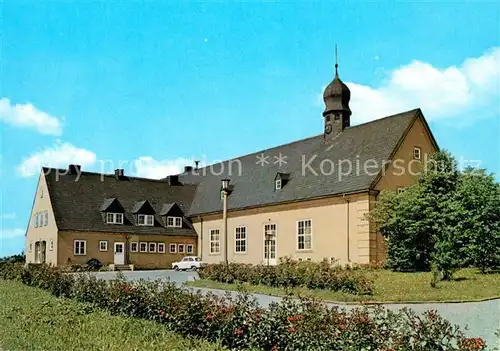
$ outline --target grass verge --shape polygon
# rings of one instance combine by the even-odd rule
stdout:
[[[203,341],[184,338],[166,330],[163,326],[151,321],[115,316],[100,310],[96,310],[90,306],[65,299],[57,298],[45,291],[27,286],[19,282],[0,280],[0,350],[49,350],[53,351],[80,350],[169,350],[177,351],[186,350],[206,351],[211,350],[224,350],[222,347]]]
[[[394,272],[387,270],[370,270],[366,274],[373,275],[375,286],[373,295],[367,296],[362,296],[324,290],[315,290],[304,288],[279,288],[264,286],[254,286],[247,284],[243,284],[246,290],[250,292],[278,296],[282,296],[288,293],[299,294],[303,296],[312,297],[330,301],[345,302],[398,302],[402,303],[421,302],[456,302],[477,301],[500,297],[500,273],[480,274],[478,270],[472,269],[462,269],[455,274],[453,281],[440,281],[435,289],[430,286],[431,272],[406,273]],[[199,281],[185,283],[190,286],[228,290],[238,290],[239,285],[222,283],[206,280],[197,280]]]

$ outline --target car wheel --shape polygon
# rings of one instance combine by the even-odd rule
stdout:
[[[197,271],[197,267],[195,266],[191,266],[191,271]]]
[[[178,266],[174,266],[174,269],[175,271],[179,271],[179,267]]]

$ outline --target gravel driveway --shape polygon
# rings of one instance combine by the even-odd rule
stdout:
[[[462,328],[468,327],[468,335],[476,337],[481,337],[487,341],[490,348],[495,346],[500,348],[500,341],[494,334],[496,330],[500,329],[500,299],[475,303],[442,303],[412,304],[388,304],[384,306],[390,309],[399,309],[404,307],[408,307],[419,313],[429,310],[436,310],[441,316],[458,325]],[[157,270],[153,271],[143,271],[123,272],[126,279],[136,281],[141,279],[148,280],[169,280],[181,286],[185,282],[198,279],[198,274],[195,272],[178,272],[170,270]],[[278,302],[281,298],[259,294],[253,294],[259,303],[264,307],[268,306],[272,302]],[[117,276],[115,272],[101,272],[95,273],[99,278],[107,280],[112,279]],[[193,290],[209,291],[218,294],[223,294],[227,292],[215,289],[199,288],[193,288]],[[356,305],[344,305],[342,304],[338,306],[348,309],[356,308]],[[231,292],[233,295],[237,292]],[[329,304],[331,307],[335,304]]]

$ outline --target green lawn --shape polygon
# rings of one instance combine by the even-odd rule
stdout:
[[[289,292],[303,296],[313,297],[331,301],[348,302],[406,302],[429,301],[474,301],[496,297],[500,297],[500,274],[480,274],[476,269],[464,269],[457,272],[454,276],[454,280],[448,282],[440,281],[435,289],[430,286],[431,272],[419,273],[402,273],[385,270],[378,270],[368,271],[367,274],[372,275],[375,280],[374,294],[370,296],[360,296],[323,290],[312,290],[304,288],[285,289],[262,286],[254,286],[243,284],[244,289],[251,292],[260,293],[277,296],[281,296]],[[186,283],[191,286],[223,289],[228,290],[236,290],[240,287],[235,284],[226,284],[205,280]]]
[[[94,310],[88,306],[70,300],[57,298],[42,290],[26,286],[18,282],[0,280],[0,350],[86,350],[184,350],[224,350],[220,347],[203,341],[186,339],[168,331],[161,325],[150,321],[114,316],[100,310]]]

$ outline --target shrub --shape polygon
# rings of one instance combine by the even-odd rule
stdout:
[[[334,291],[342,291],[348,293],[363,295],[368,295],[372,293],[373,287],[373,281],[364,274],[363,270],[358,268],[352,268],[348,266],[332,265],[326,262],[301,262],[295,261],[289,258],[280,259],[279,265],[274,266],[254,265],[234,263],[226,264],[213,264],[203,268],[199,273],[201,278],[226,283],[232,283],[243,282],[255,285],[264,285],[276,287],[305,287],[311,289],[324,289]]]
[[[219,343],[233,350],[248,348],[267,350],[337,350],[341,351],[368,350],[424,351],[431,350],[480,351],[487,347],[481,338],[466,338],[461,330],[431,311],[418,315],[408,309],[392,311],[382,307],[364,307],[348,311],[337,307],[331,308],[315,300],[285,298],[279,303],[273,303],[266,309],[259,307],[254,299],[247,294],[218,296],[213,294],[204,294],[179,287],[172,283],[143,281],[132,284],[120,276],[112,281],[99,280],[89,273],[77,274],[66,274],[53,267],[31,265],[24,268],[0,264],[0,278],[5,279],[21,279],[25,284],[46,289],[59,296],[63,295],[109,311],[114,314],[153,320],[164,325],[168,329],[181,335],[200,338]],[[244,270],[236,274],[240,277],[248,273]],[[309,265],[300,267],[307,270]]]

